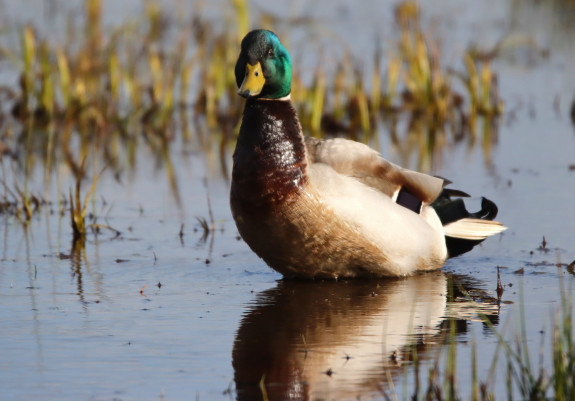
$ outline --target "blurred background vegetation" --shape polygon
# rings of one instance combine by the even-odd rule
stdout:
[[[386,52],[379,47],[360,59],[349,50],[353,43],[343,45],[329,64],[319,49],[313,71],[300,65],[301,50],[290,46],[290,32],[295,26],[305,31],[314,22],[299,18],[280,22],[279,17],[260,11],[256,20],[247,0],[229,0],[219,16],[223,24],[214,24],[211,19],[202,17],[201,3],[195,3],[191,10],[170,18],[159,1],[145,1],[142,14],[117,24],[103,23],[103,0],[86,0],[80,14],[59,18],[66,23],[49,33],[31,24],[4,27],[0,56],[9,63],[16,79],[0,87],[0,153],[2,160],[3,199],[1,208],[26,220],[45,202],[59,202],[61,212],[70,202],[73,228],[82,218],[81,184],[84,180],[92,192],[103,167],[118,177],[135,168],[140,146],[150,150],[158,166],[164,166],[175,196],[179,200],[174,168],[170,158],[173,147],[185,147],[192,142],[194,150],[214,155],[219,161],[223,175],[227,178],[230,152],[235,142],[244,102],[237,94],[234,71],[240,41],[252,26],[273,29],[287,45],[294,61],[292,96],[306,134],[318,137],[342,136],[368,143],[378,148],[378,128],[384,125],[398,147],[403,139],[397,128],[398,120],[408,121],[409,141],[419,150],[417,168],[428,172],[432,152],[449,141],[481,138],[487,153],[494,138],[504,106],[499,94],[497,74],[491,69],[491,61],[500,51],[501,43],[491,51],[481,51],[471,47],[461,52],[463,59],[446,66],[440,44],[421,23],[421,5],[414,1],[398,2],[393,10],[394,19],[393,36]],[[70,188],[58,186],[59,199],[46,199],[47,195],[29,194],[29,176],[40,169],[49,184],[60,167],[69,170],[76,181]]]

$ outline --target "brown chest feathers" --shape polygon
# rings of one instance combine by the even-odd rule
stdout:
[[[233,165],[231,195],[232,211],[236,214],[254,213],[260,215],[271,212],[290,200],[300,192],[307,182],[305,145],[295,110],[289,101],[271,100],[247,100],[239,136],[233,158]]]

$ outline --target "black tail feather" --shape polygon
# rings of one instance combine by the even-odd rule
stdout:
[[[493,220],[497,215],[498,209],[495,203],[488,199],[482,196],[481,201],[481,210],[475,213],[470,213],[469,216],[475,218],[486,220]]]
[[[495,203],[484,197],[481,198],[481,208],[478,212],[471,213],[466,209],[464,201],[460,197],[470,197],[464,192],[445,188],[440,195],[431,205],[435,210],[444,226],[450,223],[466,218],[473,218],[485,220],[493,220],[497,215],[498,209]],[[482,242],[484,240],[472,240],[445,236],[449,257],[454,257],[470,251],[473,247]],[[452,196],[457,198],[452,200]]]

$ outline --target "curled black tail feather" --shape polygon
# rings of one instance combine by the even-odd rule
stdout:
[[[470,213],[466,208],[462,197],[469,197],[469,195],[461,191],[449,189],[444,189],[440,195],[431,205],[436,211],[443,225],[465,218],[476,218],[486,220],[493,220],[497,215],[498,209],[495,203],[488,199],[483,197],[481,199],[481,209],[474,213]],[[458,197],[452,200],[452,196]]]
[[[470,214],[470,217],[477,218],[485,220],[493,220],[497,216],[498,212],[498,208],[495,203],[488,199],[482,196],[481,201],[481,208],[478,212]]]
[[[444,226],[450,223],[466,218],[472,218],[486,220],[493,220],[497,215],[498,209],[495,203],[488,199],[483,197],[481,199],[481,208],[478,212],[470,213],[466,208],[462,197],[470,197],[464,192],[445,188],[440,195],[431,205],[435,210]],[[451,237],[445,236],[449,257],[454,257],[470,251],[475,246],[483,241],[483,239],[475,240]],[[458,198],[452,199],[452,196]]]

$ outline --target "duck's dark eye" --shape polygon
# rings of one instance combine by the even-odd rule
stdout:
[[[270,58],[274,57],[274,52],[273,48],[270,48],[268,51],[268,57]]]

